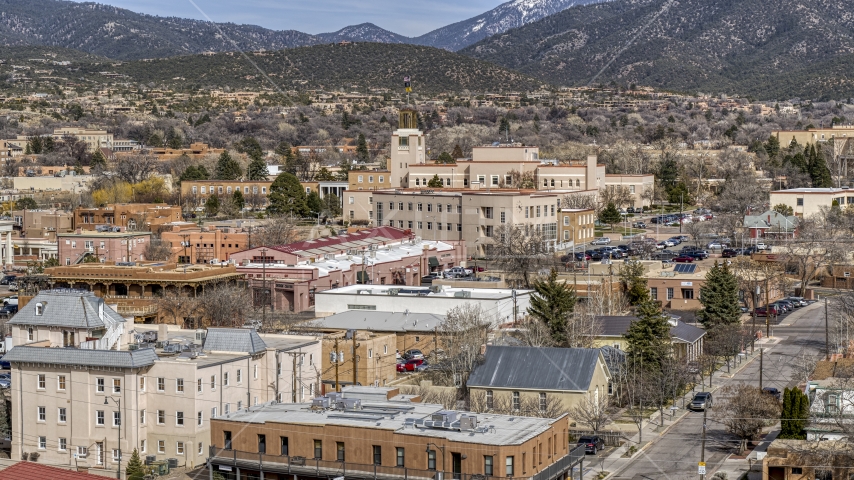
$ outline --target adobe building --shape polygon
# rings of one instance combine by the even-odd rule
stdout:
[[[110,204],[104,207],[77,207],[73,214],[73,228],[77,228],[87,231],[125,230],[134,231],[154,231],[157,226],[182,220],[182,211],[180,206],[172,206],[165,204],[150,204],[127,203],[123,204]]]

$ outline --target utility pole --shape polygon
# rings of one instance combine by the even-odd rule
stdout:
[[[707,414],[708,408],[704,408],[702,431],[701,460],[700,458],[699,466],[700,476],[700,480],[705,480],[706,475],[705,472],[705,455],[706,433],[706,426]]]
[[[770,338],[770,317],[771,313],[770,298],[769,284],[767,275],[765,281],[766,313],[766,338]]]
[[[828,308],[828,300],[826,296],[825,299],[825,342],[826,360],[830,360],[829,339],[829,331]]]
[[[339,356],[338,343],[338,339],[336,336],[334,343],[334,351],[332,357],[334,358],[335,366],[335,391],[340,393],[339,376]]]
[[[263,295],[262,300],[262,327],[266,327],[266,316],[267,294],[266,271],[266,248],[262,248],[261,250],[263,264],[262,265],[262,280],[263,284],[262,291]]]
[[[757,285],[753,294],[753,301],[752,324],[752,329],[751,354],[755,353],[756,327],[756,320],[757,316],[756,313],[756,309],[758,306],[758,300],[760,292],[761,286]],[[767,316],[767,309],[766,314]]]
[[[683,225],[683,221],[684,201],[684,193],[680,193],[680,217],[679,222],[680,234],[682,233]]]
[[[353,385],[354,387],[358,384],[357,379],[357,349],[359,345],[356,342],[356,331],[353,331],[352,338],[352,353],[353,375]],[[366,379],[367,377],[367,371],[366,373]]]
[[[760,360],[759,381],[759,387],[761,391],[763,387],[763,367],[764,349],[760,348]]]

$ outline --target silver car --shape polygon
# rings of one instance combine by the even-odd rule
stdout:
[[[689,405],[688,408],[692,410],[704,410],[712,407],[712,394],[709,392],[700,392],[695,394],[693,399]]]

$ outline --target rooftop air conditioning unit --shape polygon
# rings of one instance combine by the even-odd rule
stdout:
[[[435,293],[441,293],[443,290],[443,286],[441,285],[431,285],[429,288],[430,292]]]
[[[471,291],[466,290],[464,291],[460,291],[454,292],[454,297],[457,298],[471,298]]]
[[[477,416],[473,415],[462,415],[459,419],[460,425],[460,429],[466,431],[470,431],[476,429],[478,425]]]
[[[317,397],[312,400],[312,407],[322,408],[326,409],[330,407],[330,398],[328,397]]]

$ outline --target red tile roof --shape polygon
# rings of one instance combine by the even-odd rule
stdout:
[[[20,462],[0,471],[0,477],[4,480],[29,480],[43,478],[49,478],[52,480],[91,480],[102,477],[81,472],[71,471],[30,462]]]

